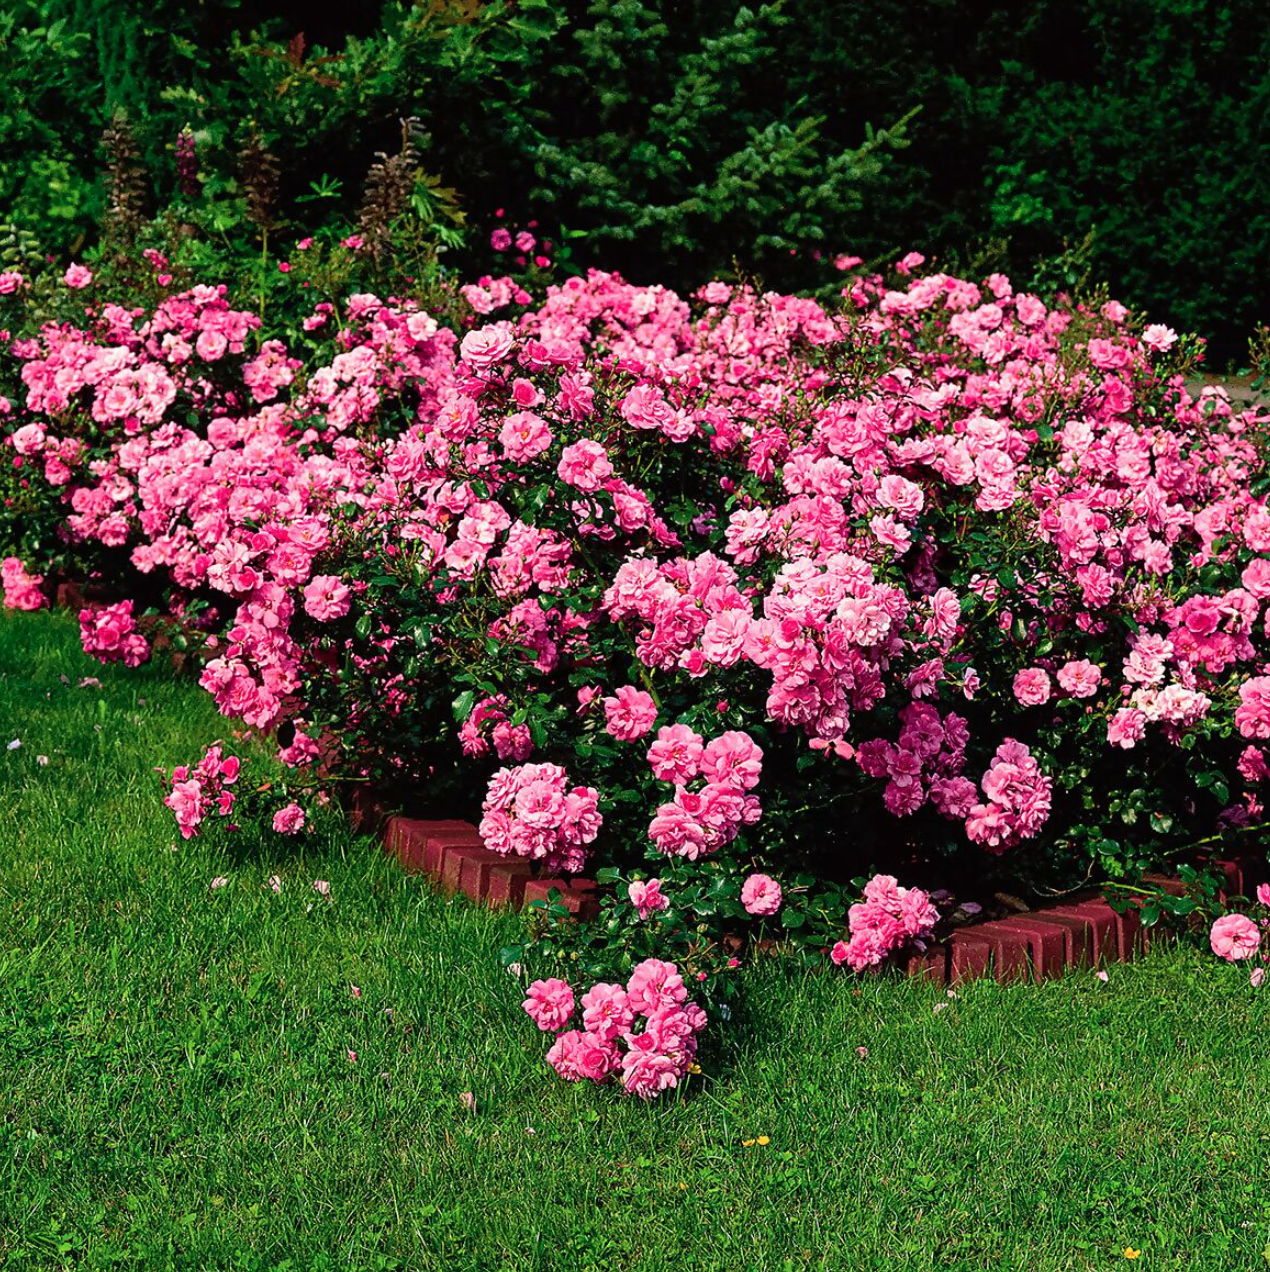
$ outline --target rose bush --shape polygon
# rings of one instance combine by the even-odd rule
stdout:
[[[5,576],[6,595],[25,605],[58,551],[117,568],[122,588],[197,627],[202,682],[224,713],[265,731],[286,722],[284,759],[387,788],[406,806],[480,818],[489,846],[615,885],[593,929],[567,938],[590,974],[628,974],[642,957],[672,957],[690,976],[724,971],[747,933],[793,939],[863,969],[935,931],[932,887],[1130,875],[1187,846],[1239,836],[1262,823],[1270,720],[1270,546],[1265,411],[1234,411],[1221,389],[1184,390],[1196,343],[1133,320],[1121,305],[1017,295],[1006,278],[913,277],[911,256],[893,286],[877,275],[851,277],[838,308],[713,281],[689,299],[597,272],[550,289],[538,305],[506,280],[481,280],[481,317],[363,293],[316,305],[297,331],[270,332],[213,286],[167,295],[150,310],[114,305],[77,275],[80,321],[46,325],[9,342],[20,377],[5,393],[12,507],[39,509]],[[84,622],[87,649],[136,661],[131,596]]]

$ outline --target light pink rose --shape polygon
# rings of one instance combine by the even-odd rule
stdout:
[[[305,612],[318,621],[325,622],[344,616],[350,608],[350,589],[335,575],[320,575],[313,578],[303,591]]]
[[[1024,706],[1042,705],[1050,699],[1051,685],[1048,674],[1041,668],[1028,668],[1016,674],[1013,683],[1013,691],[1017,700]]]
[[[460,352],[463,361],[477,371],[487,370],[505,359],[511,351],[514,343],[511,334],[504,326],[488,326],[468,332],[461,341]]]
[[[1217,956],[1231,962],[1246,959],[1255,955],[1260,945],[1261,935],[1259,927],[1252,919],[1240,914],[1228,914],[1216,920],[1210,932],[1210,946]]]
[[[757,916],[769,916],[774,914],[780,909],[782,902],[782,891],[780,885],[769,876],[756,872],[746,879],[741,890],[741,900],[745,909],[749,914]]]

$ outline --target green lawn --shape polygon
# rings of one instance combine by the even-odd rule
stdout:
[[[370,841],[343,834],[287,857],[241,844],[238,855],[176,838],[152,768],[191,759],[225,727],[196,686],[169,682],[161,667],[102,669],[81,655],[69,615],[0,616],[0,748],[0,816],[0,1268],[303,1269],[886,1269],[1251,1269],[1265,1266],[1270,1235],[1270,993],[1250,990],[1246,974],[1193,951],[1158,955],[1100,982],[1087,972],[1040,988],[969,985],[951,1002],[930,986],[765,967],[749,973],[747,1026],[720,1033],[691,1089],[652,1107],[555,1081],[496,951],[517,927],[402,875]],[[311,891],[315,877],[331,881],[329,903]]]

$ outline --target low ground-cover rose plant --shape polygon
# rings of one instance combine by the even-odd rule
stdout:
[[[244,770],[248,763],[216,741],[195,765],[179,765],[169,772],[160,768],[167,791],[164,802],[172,812],[182,838],[191,839],[213,829],[233,835],[245,825],[257,828],[267,824],[278,835],[297,836],[312,824],[312,816],[308,807],[315,799],[313,792],[307,788],[291,791],[267,781],[254,783],[245,779]]]
[[[116,575],[200,624],[201,681],[224,713],[265,731],[287,722],[286,760],[385,785],[407,805],[480,818],[489,845],[557,872],[591,871],[612,887],[596,929],[573,942],[598,980],[660,954],[711,986],[748,935],[798,942],[856,968],[872,967],[935,931],[934,884],[1130,875],[1195,841],[1238,837],[1263,822],[1270,725],[1270,546],[1265,411],[1235,411],[1220,388],[1187,394],[1182,374],[1197,346],[1144,332],[1121,305],[1017,294],[1006,277],[855,276],[836,306],[714,282],[690,298],[597,272],[550,289],[537,305],[509,285],[473,320],[366,293],[318,305],[299,331],[269,331],[212,285],[169,295],[149,310],[112,304],[89,279],[75,293],[83,318],[29,332],[13,319],[3,411],[11,504],[39,528],[4,561],[6,603],[30,607],[50,566],[49,530],[86,564],[127,563]],[[127,596],[84,620],[86,648],[102,657],[137,657]]]
[[[648,1100],[679,1085],[688,1073],[697,1052],[699,1035],[706,1023],[706,1014],[690,997],[676,964],[650,957],[636,966],[625,985],[599,982],[590,987],[577,1003],[572,985],[558,977],[532,982],[522,1007],[540,1029],[556,1036],[546,1058],[558,1075],[568,1081],[589,1080],[601,1084],[613,1077],[627,1093]],[[581,1029],[569,1028],[578,1005],[581,1009]]]

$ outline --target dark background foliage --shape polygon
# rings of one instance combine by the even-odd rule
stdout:
[[[59,257],[91,247],[105,200],[99,135],[117,107],[125,109],[153,184],[153,212],[174,195],[174,138],[187,123],[195,132],[210,228],[230,237],[248,228],[236,158],[253,127],[280,161],[282,214],[304,230],[356,213],[364,173],[377,152],[398,148],[403,116],[417,118],[424,177],[416,204],[464,269],[491,265],[487,239],[497,208],[555,238],[571,230],[571,264],[616,267],[633,279],[686,287],[738,265],[783,289],[826,285],[828,273],[814,253],[886,258],[915,249],[966,268],[1002,268],[1028,279],[1039,262],[1067,252],[1124,300],[1210,337],[1215,361],[1237,359],[1253,323],[1263,317],[1270,230],[1270,25],[1258,0],[1020,0],[1009,5],[978,0],[781,0],[744,6],[721,0],[442,0],[332,8],[286,0],[17,0],[0,13],[0,219]]]

